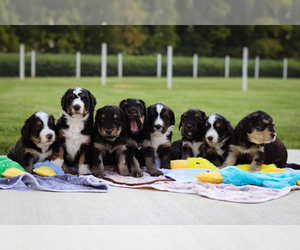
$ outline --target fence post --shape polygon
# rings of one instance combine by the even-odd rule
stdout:
[[[80,78],[81,74],[81,54],[78,50],[76,53],[76,78]]]
[[[255,76],[254,74],[255,79],[258,79],[259,77],[259,70],[260,58],[261,57],[257,56],[255,58]]]
[[[34,78],[35,78],[36,74],[36,58],[35,54],[36,55],[34,50],[32,50],[31,53],[31,77]]]
[[[284,58],[283,63],[283,79],[286,80],[287,79],[288,71],[288,59],[286,58]]]
[[[172,64],[173,52],[173,48],[170,44],[167,48],[167,88],[170,89],[172,88]]]
[[[227,54],[227,56],[225,56],[225,78],[229,78],[229,74],[230,64],[230,58]]]
[[[197,78],[198,74],[198,55],[196,54],[194,54],[193,60],[194,58],[193,63],[193,78]]]
[[[123,75],[122,59],[122,53],[118,53],[118,76],[120,79]]]
[[[19,61],[20,59],[19,66],[19,76],[20,80],[24,80],[25,76],[25,51],[24,44],[20,44],[20,56]]]
[[[107,63],[107,47],[106,43],[102,43],[102,47],[101,62],[101,72],[102,86],[105,86],[106,85]]]
[[[247,73],[248,69],[248,49],[249,48],[245,47],[243,49],[243,68],[242,72],[243,78],[243,83],[242,87],[243,91],[247,91],[247,79],[248,71]]]
[[[157,56],[157,78],[160,78],[161,76],[162,61],[162,57],[161,53],[158,53]]]

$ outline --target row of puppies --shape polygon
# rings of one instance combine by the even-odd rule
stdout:
[[[104,164],[117,164],[121,175],[130,175],[138,177],[143,175],[140,165],[146,165],[148,173],[155,176],[163,173],[155,167],[155,158],[160,158],[162,168],[170,168],[170,159],[185,159],[189,157],[205,157],[218,166],[223,167],[240,163],[251,163],[250,171],[254,172],[260,169],[261,164],[275,163],[280,167],[284,167],[287,159],[287,151],[283,143],[276,136],[273,119],[264,111],[258,111],[248,115],[233,129],[228,120],[219,114],[213,114],[207,117],[205,113],[198,109],[190,109],[182,114],[179,126],[181,130],[182,138],[171,144],[173,127],[175,123],[174,111],[162,103],[155,104],[146,109],[146,105],[142,100],[134,99],[127,99],[120,102],[119,107],[111,105],[105,106],[97,111],[94,124],[93,119],[93,113],[96,103],[96,99],[88,90],[80,88],[68,89],[61,99],[62,111],[56,126],[53,116],[42,112],[37,112],[27,120],[21,131],[22,136],[9,152],[8,157],[20,163],[27,171],[31,172],[33,163],[47,159],[51,159],[55,165],[63,167],[65,172],[76,174],[72,168],[78,169],[79,174],[93,174],[97,176],[104,176]]]
[[[157,176],[163,173],[157,169],[155,162],[155,155],[162,156],[164,168],[169,168],[169,158],[164,159],[165,151],[164,147],[160,147],[161,142],[169,142],[168,148],[170,148],[171,132],[170,124],[163,123],[162,119],[167,115],[169,121],[174,125],[175,121],[174,114],[169,108],[168,110],[172,113],[168,114],[164,111],[165,105],[161,104],[157,106],[160,110],[161,115],[161,119],[156,122],[153,130],[149,129],[148,117],[147,113],[152,111],[152,106],[147,109],[145,104],[142,100],[134,99],[128,99],[121,101],[119,107],[112,105],[108,105],[98,110],[94,122],[93,115],[96,104],[96,99],[88,90],[76,87],[67,91],[61,99],[61,104],[62,110],[59,119],[56,124],[53,115],[42,112],[37,112],[27,119],[21,130],[21,138],[16,142],[11,150],[8,154],[9,158],[20,163],[28,172],[32,172],[32,167],[35,162],[42,161],[49,159],[57,166],[62,167],[66,173],[79,174],[93,174],[97,176],[104,176],[104,164],[116,163],[121,175],[131,175],[140,178],[143,174],[140,166],[145,165],[149,174],[153,176]],[[151,143],[151,130],[156,142],[154,148]],[[155,134],[161,134],[160,139]],[[165,127],[169,128],[166,134]]]

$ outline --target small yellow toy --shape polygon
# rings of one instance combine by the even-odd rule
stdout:
[[[46,166],[43,166],[33,169],[33,172],[40,176],[44,177],[48,177],[56,175],[56,172],[51,168]]]
[[[175,169],[192,168],[200,168],[214,170],[218,170],[218,168],[213,164],[211,162],[204,158],[199,157],[197,158],[189,158],[186,160],[172,160],[170,163],[171,169]]]

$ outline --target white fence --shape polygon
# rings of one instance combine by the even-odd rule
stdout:
[[[168,45],[167,50],[167,88],[172,90],[173,64],[173,47]],[[107,70],[107,44],[102,42],[101,59],[101,80],[102,86],[106,86]],[[247,85],[248,73],[248,49],[246,46],[243,50],[242,82],[242,90],[246,91],[248,87]],[[25,80],[25,49],[24,44],[20,44],[20,55],[19,72],[19,76],[20,80]],[[31,77],[36,77],[36,56],[35,51],[31,51]],[[81,55],[79,51],[76,54],[76,78],[81,78]],[[193,58],[193,78],[197,79],[198,75],[199,64],[198,61],[198,55],[194,53]],[[229,78],[230,74],[230,57],[228,54],[225,58],[224,73],[224,78]],[[123,77],[123,60],[122,53],[118,53],[118,76],[119,78]],[[162,74],[162,57],[161,53],[157,53],[157,77],[160,78]],[[254,78],[258,80],[259,76],[260,58],[256,55],[255,60]],[[287,79],[288,75],[288,59],[284,57],[283,64],[283,79]]]

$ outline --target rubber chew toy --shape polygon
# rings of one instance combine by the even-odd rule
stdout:
[[[203,158],[199,157],[197,158],[189,158],[186,160],[172,160],[170,163],[171,169],[175,169],[192,168],[200,168],[213,170],[217,170],[218,168],[213,164],[209,161]]]
[[[0,156],[0,176],[3,177],[8,178],[19,175],[23,174],[25,171],[23,167],[21,165],[5,156]]]
[[[198,174],[200,175],[195,176],[198,180],[202,182],[219,183],[232,184],[236,186],[249,185],[254,185],[272,188],[280,189],[286,187],[292,186],[297,184],[300,185],[300,173],[296,172],[292,172],[286,173],[287,172],[269,173],[263,173],[259,172],[253,173],[242,170],[236,167],[227,167],[216,172],[204,173]]]

